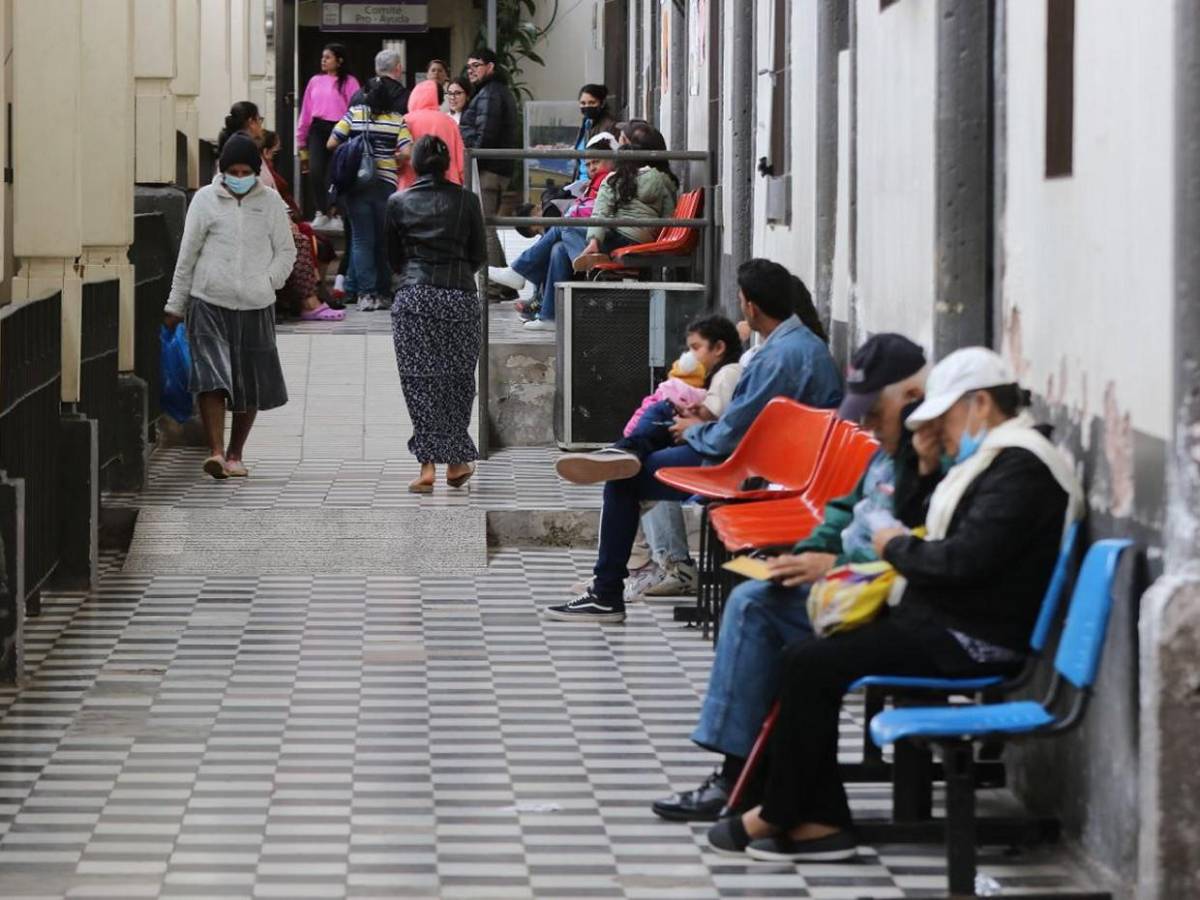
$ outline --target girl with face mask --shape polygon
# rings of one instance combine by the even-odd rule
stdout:
[[[575,149],[584,149],[593,136],[602,132],[613,132],[615,128],[615,121],[607,106],[608,90],[604,84],[586,84],[580,89],[579,100],[580,126],[575,144]],[[576,180],[588,179],[586,161],[580,159]]]
[[[288,393],[275,343],[274,308],[277,290],[282,289],[293,269],[297,252],[287,210],[279,196],[261,183],[262,156],[258,145],[247,135],[235,133],[224,143],[219,160],[220,177],[197,192],[189,206],[172,286],[165,310],[165,327],[171,331],[185,321],[192,357],[190,390],[195,394],[210,451],[202,469],[216,480],[248,475],[242,453],[258,411],[285,405]],[[229,444],[224,441],[226,406],[233,414]]]

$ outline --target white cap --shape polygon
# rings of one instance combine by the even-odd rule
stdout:
[[[611,132],[606,131],[596,133],[587,141],[585,149],[607,149],[613,151],[618,150],[618,140]]]
[[[906,419],[907,428],[913,430],[943,414],[964,395],[975,390],[1014,384],[1017,380],[1010,366],[998,353],[983,347],[969,347],[954,351],[936,364],[930,372],[926,382],[924,401]]]

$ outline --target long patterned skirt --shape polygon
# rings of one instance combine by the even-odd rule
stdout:
[[[476,390],[476,372],[481,343],[479,301],[477,293],[423,285],[400,287],[392,308],[393,337],[402,389],[415,431],[407,447],[420,463],[463,464],[479,458],[477,448],[468,431]]]

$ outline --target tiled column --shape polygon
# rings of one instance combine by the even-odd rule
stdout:
[[[136,79],[136,181],[140,184],[169,184],[175,181],[176,144],[175,139],[176,122],[175,101],[170,82],[176,77],[176,5],[168,0],[134,0],[134,16],[135,38],[133,52],[134,74]]]
[[[187,168],[186,187],[192,190],[199,189],[199,146],[200,128],[198,99],[201,91],[201,44],[200,31],[201,25],[200,0],[176,0],[176,49],[177,71],[171,86],[176,99],[176,129],[187,137]]]

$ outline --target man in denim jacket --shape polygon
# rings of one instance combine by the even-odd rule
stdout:
[[[688,496],[656,480],[657,469],[674,466],[696,466],[715,463],[730,455],[761,410],[773,397],[788,397],[812,407],[835,408],[842,400],[842,381],[828,347],[802,323],[793,311],[792,275],[781,265],[762,259],[753,259],[743,264],[738,271],[739,301],[744,318],[765,341],[752,360],[744,369],[726,412],[714,423],[679,417],[672,428],[680,444],[651,454],[631,476],[627,459],[614,458],[614,471],[621,475],[605,484],[598,555],[592,583],[582,595],[566,604],[546,608],[546,617],[558,620],[617,623],[625,619],[623,587],[643,501],[684,500]]]

